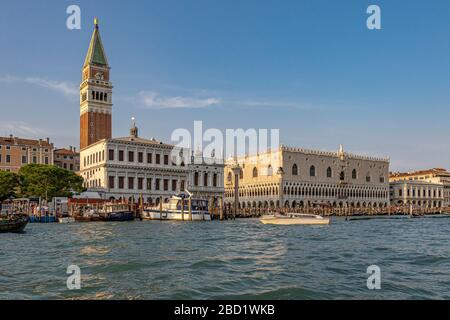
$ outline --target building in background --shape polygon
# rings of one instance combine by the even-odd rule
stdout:
[[[70,146],[69,149],[62,148],[60,149],[55,149],[54,152],[54,164],[59,167],[68,170],[75,172],[78,172],[80,169],[80,160],[79,153],[76,149],[75,147]]]
[[[209,158],[205,158],[201,152],[195,154],[197,155],[192,154],[188,166],[188,191],[197,198],[208,199],[214,198],[215,199],[223,199],[224,193],[224,164],[223,159],[215,158],[213,153]]]
[[[390,182],[390,188],[391,204],[396,206],[411,205],[415,208],[441,208],[450,206],[450,174],[446,169],[440,168],[434,168],[432,169],[402,173],[400,172],[392,173],[389,178]]]
[[[80,175],[85,179],[85,187],[100,194],[102,198],[113,200],[126,200],[137,203],[142,195],[144,201],[148,203],[158,203],[160,198],[167,202],[171,196],[188,190],[196,197],[207,199],[214,197],[216,202],[223,194],[223,165],[221,161],[195,164],[177,161],[172,154],[174,146],[151,139],[143,139],[138,136],[138,128],[133,124],[128,137],[105,139],[99,141],[81,150],[80,157],[81,161],[80,168]]]
[[[11,136],[7,137],[0,137],[0,170],[14,172],[18,172],[21,167],[30,164],[54,164],[53,153],[54,147],[53,143],[50,143],[49,138],[36,140],[32,139],[27,139]]]
[[[239,208],[305,208],[318,207],[341,208],[386,208],[389,203],[389,159],[363,156],[344,152],[342,145],[338,152],[328,152],[287,147],[282,145],[279,149],[260,154],[227,160],[225,171],[225,195],[226,203],[230,205],[234,203],[235,195],[235,180],[238,180]],[[233,170],[239,173],[238,179],[234,178]]]

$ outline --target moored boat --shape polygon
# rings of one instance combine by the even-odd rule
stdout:
[[[353,216],[350,216],[346,217],[346,220],[351,221],[356,221],[373,220],[377,220],[396,219],[409,219],[413,216],[407,215],[357,215]]]
[[[156,206],[152,206],[144,208],[140,217],[144,220],[166,220],[189,221],[211,221],[211,215],[208,209],[208,201],[201,199],[194,199],[189,195],[180,194],[171,197],[168,203],[162,203]]]
[[[75,222],[75,218],[74,217],[66,216],[59,216],[58,218],[58,222],[61,223],[71,223]]]
[[[450,218],[450,214],[448,213],[442,213],[440,214],[417,215],[413,215],[412,218],[422,218],[429,219]]]
[[[37,215],[33,214],[29,216],[29,222],[32,223],[52,223],[57,222],[57,218],[53,215],[43,214],[45,215]]]
[[[91,222],[102,221],[104,220],[102,216],[95,210],[94,209],[90,209],[90,210],[83,211],[74,215],[75,221],[80,222]]]
[[[134,213],[127,204],[106,204],[103,209],[99,212],[104,221],[133,221],[135,217]]]
[[[23,232],[23,231],[26,226],[28,222],[28,217],[27,217],[23,215],[12,215],[4,217],[0,217],[0,233],[8,233],[6,232],[14,233],[18,233]]]
[[[288,213],[283,215],[277,215],[263,216],[260,220],[263,224],[282,225],[327,225],[330,223],[330,219],[318,215],[308,214]]]

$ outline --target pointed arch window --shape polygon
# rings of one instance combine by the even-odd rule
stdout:
[[[292,167],[292,175],[297,176],[298,174],[298,167],[295,163]]]
[[[370,173],[367,173],[366,178],[366,182],[371,182],[371,178]]]
[[[327,178],[331,178],[332,176],[332,171],[331,167],[328,167],[327,170]]]
[[[232,182],[232,174],[230,171],[228,174],[227,180],[228,182]]]
[[[311,177],[315,177],[316,175],[316,170],[314,165],[310,167],[310,175]]]
[[[340,176],[340,180],[343,181],[345,180],[345,175],[344,171],[341,171]]]
[[[352,179],[357,179],[357,173],[356,169],[353,169],[352,174]]]
[[[267,174],[268,176],[272,176],[273,174],[273,169],[271,165],[269,165],[267,170]]]
[[[253,178],[259,177],[258,176],[258,171],[256,167],[254,167],[253,170]]]

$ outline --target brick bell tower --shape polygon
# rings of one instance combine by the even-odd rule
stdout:
[[[111,138],[112,134],[112,84],[110,81],[110,68],[103,47],[99,31],[98,20],[94,19],[95,26],[83,67],[82,72],[82,81],[80,85],[80,150],[100,140],[107,138]]]

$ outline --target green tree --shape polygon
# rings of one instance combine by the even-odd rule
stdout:
[[[69,196],[74,192],[82,192],[86,189],[83,188],[83,178],[72,172],[53,165],[30,164],[21,168],[19,172],[20,185],[21,195],[25,197],[37,196],[47,200],[49,200],[55,197],[65,197]]]
[[[18,188],[19,184],[19,180],[18,175],[12,172],[4,171],[0,171],[0,201],[1,201],[5,200],[11,197],[15,197],[17,188]]]

